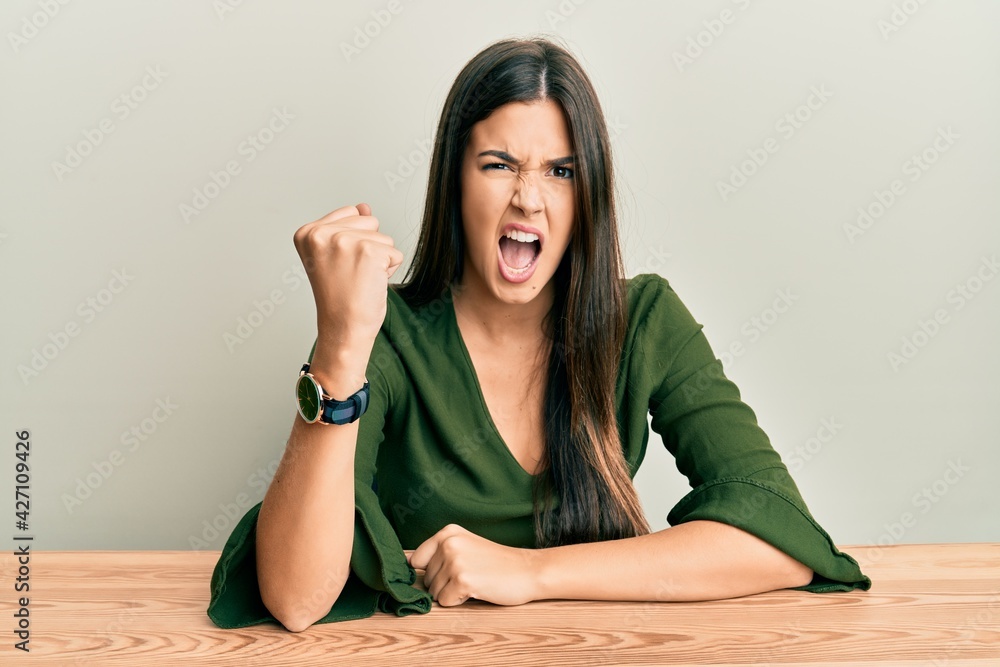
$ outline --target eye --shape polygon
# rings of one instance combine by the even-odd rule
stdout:
[[[498,170],[509,169],[509,167],[506,163],[498,162],[493,163],[488,163],[483,165],[482,170]]]
[[[574,173],[572,168],[567,167],[563,166],[558,166],[553,168],[552,172],[555,177],[561,179],[571,179]]]

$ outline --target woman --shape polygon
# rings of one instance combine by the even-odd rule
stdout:
[[[421,233],[412,267],[404,285],[388,284],[403,259],[366,204],[342,207],[295,232],[294,242],[309,275],[316,301],[318,336],[297,385],[300,405],[282,460],[262,503],[248,511],[230,537],[213,575],[209,614],[220,627],[237,627],[275,619],[293,632],[323,622],[368,616],[377,608],[399,614],[429,611],[431,597],[443,605],[458,605],[471,597],[507,606],[545,598],[608,600],[701,600],[733,597],[789,587],[818,592],[869,588],[871,582],[811,517],[792,479],[735,386],[726,379],[698,324],[663,278],[645,274],[625,281],[619,252],[608,134],[596,94],[578,63],[563,49],[545,40],[506,40],[487,47],[466,65],[447,96],[436,139]],[[632,482],[647,442],[647,414],[693,488],[667,515],[671,528],[651,534]],[[427,593],[413,588],[414,568],[423,569]],[[322,413],[316,382],[326,395],[327,417]]]

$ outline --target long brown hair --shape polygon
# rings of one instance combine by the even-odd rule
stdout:
[[[544,38],[503,41],[492,44],[467,62],[447,96],[436,134],[422,225],[413,263],[398,293],[416,308],[439,298],[463,275],[464,239],[462,230],[460,169],[472,126],[506,103],[552,99],[560,104],[571,134],[575,158],[576,219],[569,246],[554,276],[555,299],[544,325],[552,343],[548,361],[544,402],[545,424],[545,452],[534,490],[536,544],[540,547],[623,538],[650,532],[624,457],[614,398],[626,326],[624,275],[615,214],[610,144],[603,112],[588,76],[569,52]]]

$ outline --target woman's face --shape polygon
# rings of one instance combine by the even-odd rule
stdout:
[[[575,194],[572,141],[559,103],[548,100],[543,102],[506,104],[473,126],[463,160],[461,176],[462,198],[462,218],[465,240],[464,284],[468,288],[473,282],[500,301],[511,304],[530,302],[547,285],[557,269],[570,240],[575,216]]]

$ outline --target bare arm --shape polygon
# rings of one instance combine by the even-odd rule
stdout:
[[[688,601],[732,598],[778,589],[807,585],[812,579],[812,570],[766,542],[734,526],[713,521],[698,520],[688,522],[644,536],[619,540],[562,546],[537,551],[537,599],[559,598],[571,599],[653,601]]]
[[[348,577],[353,540],[354,518],[354,458],[358,433],[358,422],[341,425],[308,424],[296,413],[290,436],[278,468],[261,505],[256,535],[257,573],[262,600],[271,613],[290,631],[300,632],[326,614],[338,597]],[[310,370],[324,388],[336,397],[347,397],[363,384],[364,371],[334,370],[338,365],[325,363],[318,348]],[[333,378],[360,377],[353,382]]]
[[[324,616],[339,596],[348,578],[353,541],[355,481],[354,464],[359,422],[340,425],[305,422],[297,412],[283,457],[261,505],[256,533],[257,575],[262,601],[274,617],[291,631],[299,632]],[[320,219],[299,228],[293,238],[308,275],[316,303],[318,335],[310,370],[326,393],[342,401],[362,387],[372,347],[386,315],[388,280],[402,261],[402,254],[394,248],[392,238],[378,231],[378,222],[367,203],[339,208]]]
[[[731,525],[713,521],[696,520],[640,537],[539,549],[519,548],[497,544],[454,524],[447,525],[406,556],[413,567],[425,570],[424,583],[429,593],[443,606],[457,605],[472,597],[497,604],[514,605],[541,599],[567,599],[633,601],[690,601],[729,598],[808,584],[812,578],[812,570],[761,539]]]

